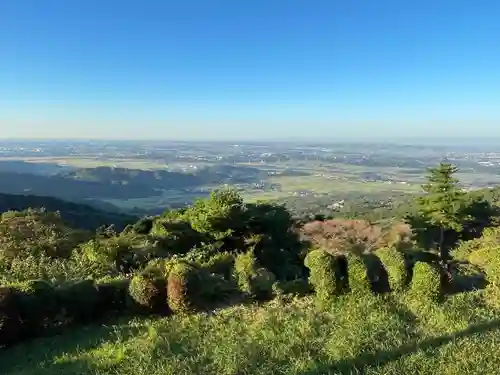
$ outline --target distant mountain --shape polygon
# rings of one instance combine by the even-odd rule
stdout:
[[[17,195],[0,193],[0,212],[4,212],[13,210],[20,211],[30,208],[44,208],[48,211],[58,211],[63,219],[69,224],[76,228],[94,230],[103,225],[109,225],[114,224],[115,228],[119,230],[123,229],[126,225],[135,223],[139,217],[117,213],[110,212],[97,209],[88,205],[64,201],[56,198],[30,195]]]

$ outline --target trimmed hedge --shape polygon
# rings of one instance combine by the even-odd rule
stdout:
[[[469,262],[482,268],[486,274],[486,279],[488,282],[485,293],[486,302],[490,305],[496,308],[500,307],[500,247],[494,247],[488,246],[472,252],[469,256]]]
[[[92,321],[104,313],[98,310],[100,299],[98,289],[92,280],[85,280],[66,284],[56,289],[58,303],[68,324],[81,323],[87,323]]]
[[[340,278],[339,272],[338,261],[337,257],[323,250],[318,250],[320,249],[309,252],[304,261],[304,265],[309,269],[309,281],[315,292],[317,301],[321,305],[327,305],[339,294],[341,287],[339,282]]]
[[[271,297],[273,292],[273,285],[276,279],[273,273],[262,267],[259,267],[257,260],[252,250],[238,255],[235,260],[234,267],[234,275],[240,290],[244,293],[256,299],[266,299]]]
[[[211,273],[215,273],[221,275],[226,279],[230,279],[235,262],[235,258],[234,255],[228,252],[222,252],[214,255],[210,257],[210,259],[202,264],[202,267],[207,269]]]
[[[180,313],[185,313],[197,309],[196,292],[200,285],[199,278],[199,270],[192,265],[186,262],[179,261],[171,266],[167,281],[167,287],[168,305],[173,312]]]
[[[413,297],[422,300],[428,300],[437,302],[441,300],[442,296],[441,283],[441,273],[438,267],[433,264],[422,262],[416,262],[413,269],[413,276],[410,287],[410,292]]]
[[[394,248],[385,248],[378,250],[374,253],[380,260],[384,267],[387,273],[391,290],[397,292],[402,291],[407,284],[409,277],[405,259],[403,254]]]
[[[17,293],[17,302],[19,313],[19,318],[22,324],[23,336],[32,337],[41,334],[44,330],[52,325],[52,321],[55,319],[58,309],[58,303],[55,291],[52,285],[46,281],[42,280],[32,280],[13,285]]]
[[[368,275],[366,266],[361,257],[354,254],[349,254],[347,261],[348,261],[348,277],[349,289],[351,293],[356,294],[363,295],[372,294],[372,291]]]
[[[8,287],[0,287],[0,347],[5,346],[9,346],[15,343],[19,338],[22,326],[20,321],[17,300],[17,292],[14,288]]]
[[[98,283],[96,287],[99,296],[98,309],[99,311],[112,314],[121,313],[127,309],[129,298],[130,300],[129,291],[130,279],[124,279],[116,278],[114,279],[104,280]]]
[[[131,298],[139,308],[141,310],[152,312],[157,312],[166,311],[167,305],[167,301],[165,280],[160,278],[153,278],[142,275],[135,275],[131,281],[128,290]]]

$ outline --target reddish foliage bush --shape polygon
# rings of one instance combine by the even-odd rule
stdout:
[[[351,252],[359,254],[370,252],[382,247],[389,246],[409,246],[411,243],[411,230],[409,226],[405,224],[397,224],[385,229],[381,225],[372,224],[364,220],[333,219],[325,221],[314,221],[306,224],[302,227],[301,232],[302,236],[316,246],[332,253],[347,253]]]
[[[198,270],[190,264],[183,262],[179,262],[174,265],[170,271],[167,281],[167,288],[168,304],[172,311],[184,313],[195,309],[196,303],[195,291],[199,287],[198,278]]]

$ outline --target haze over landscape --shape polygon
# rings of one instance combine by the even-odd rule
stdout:
[[[0,375],[118,375],[368,374],[498,375],[500,339],[500,2],[491,0],[465,1],[326,0],[178,1],[17,0],[0,2]]]

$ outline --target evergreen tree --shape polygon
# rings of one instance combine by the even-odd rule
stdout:
[[[451,164],[441,163],[438,167],[430,169],[426,184],[422,185],[425,195],[419,198],[417,203],[418,209],[417,215],[413,216],[408,220],[417,231],[425,232],[427,239],[427,243],[431,242],[435,242],[440,252],[441,261],[446,265],[449,259],[450,248],[456,240],[455,236],[463,231],[463,225],[468,219],[464,206],[466,201],[466,194],[459,186],[459,181],[452,176],[458,171],[457,167]]]

